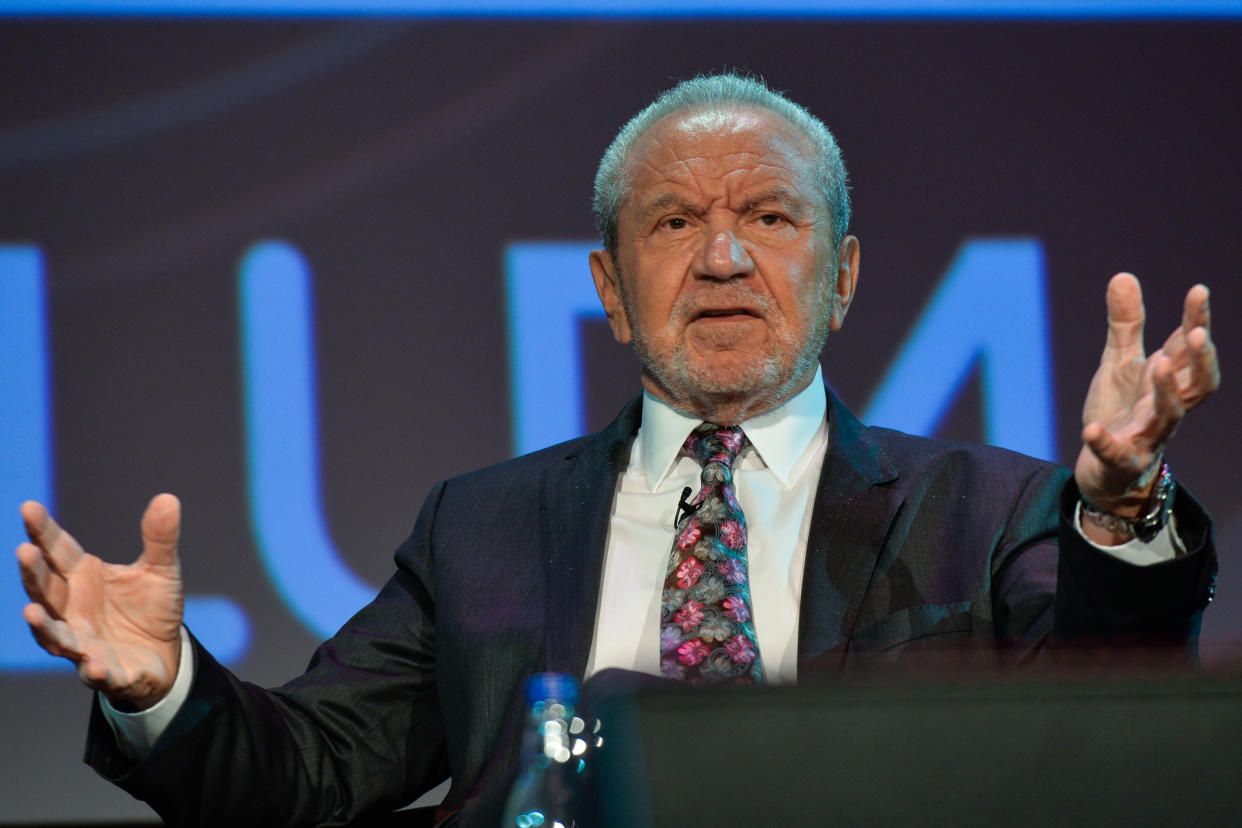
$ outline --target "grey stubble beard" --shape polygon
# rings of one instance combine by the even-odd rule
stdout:
[[[630,323],[633,346],[643,366],[644,370],[675,408],[719,425],[732,425],[771,410],[789,400],[804,387],[807,374],[811,373],[827,341],[834,296],[826,281],[811,301],[811,328],[800,349],[794,342],[787,348],[780,348],[778,340],[754,365],[732,377],[717,376],[705,368],[692,364],[684,345],[679,344],[666,355],[653,348],[642,325],[635,323],[639,316],[624,274],[617,272],[622,304]],[[762,307],[768,319],[774,311],[767,297],[747,292],[749,299]],[[787,369],[780,355],[794,352]],[[674,316],[685,315],[678,307],[684,304],[680,299],[673,309]],[[807,318],[804,308],[799,308],[800,315]],[[719,422],[722,416],[735,422]]]

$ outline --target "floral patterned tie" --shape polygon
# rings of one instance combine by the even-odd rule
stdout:
[[[733,464],[748,439],[737,426],[721,427],[706,423],[697,427],[684,442],[682,453],[696,458],[702,466],[700,490],[691,503],[695,510],[679,520],[664,585],[661,612],[661,671],[665,677],[682,679],[694,684],[714,683],[728,680],[738,684],[763,683],[763,674],[752,617],[747,562],[747,526],[733,486]]]

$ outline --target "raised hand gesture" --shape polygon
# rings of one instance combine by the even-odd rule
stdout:
[[[1108,333],[1105,349],[1088,391],[1083,412],[1082,448],[1073,473],[1084,497],[1106,512],[1129,519],[1145,511],[1166,445],[1186,413],[1216,390],[1221,379],[1216,351],[1210,337],[1209,291],[1203,284],[1192,287],[1186,295],[1181,323],[1149,357],[1144,354],[1143,337],[1145,314],[1139,282],[1132,274],[1120,273],[1111,279],[1107,289]],[[1108,543],[1117,539],[1096,538]]]
[[[180,655],[180,629],[185,598],[177,553],[181,505],[175,496],[161,493],[150,502],[141,521],[143,550],[136,562],[126,565],[109,564],[85,552],[72,536],[62,529],[41,504],[29,500],[20,508],[30,542],[21,544],[17,551],[24,587],[32,602],[25,607],[24,615],[40,645],[50,653],[73,660],[83,683],[104,693],[114,704],[145,710],[167,694],[176,676]]]

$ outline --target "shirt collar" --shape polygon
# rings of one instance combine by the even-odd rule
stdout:
[[[777,408],[740,423],[742,428],[767,468],[786,486],[790,485],[797,465],[825,421],[826,409],[826,394],[819,365],[811,383],[794,397]],[[702,420],[679,411],[644,391],[642,406],[642,418],[638,436],[639,456],[649,490],[655,492],[671,470],[687,436]]]

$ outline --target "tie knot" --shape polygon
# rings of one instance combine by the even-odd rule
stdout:
[[[738,454],[747,442],[747,438],[739,426],[719,426],[709,423],[703,423],[694,429],[683,444],[683,451],[697,459],[701,465],[705,466],[709,463],[718,462],[731,469]]]

